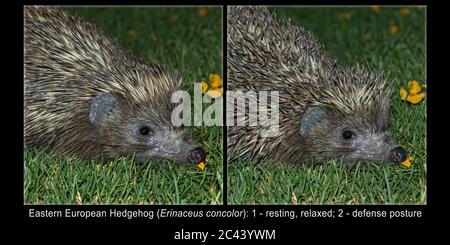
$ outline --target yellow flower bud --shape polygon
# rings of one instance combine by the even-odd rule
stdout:
[[[381,10],[380,6],[376,5],[372,5],[374,6],[371,6],[372,11],[376,13],[380,13],[381,11]]]
[[[422,91],[421,85],[415,80],[413,80],[408,82],[409,89],[409,93],[412,94],[417,94]]]
[[[215,74],[210,74],[209,78],[211,86],[211,88],[217,88],[221,86],[222,84],[222,80],[219,75]]]
[[[408,94],[408,93],[402,86],[400,89],[400,97],[402,100],[406,100],[406,98]]]
[[[406,100],[411,103],[413,104],[417,104],[423,100],[425,96],[425,92],[423,92],[419,94],[412,94],[408,95]]]
[[[208,88],[208,85],[205,80],[202,80],[201,85],[202,94],[205,94]]]
[[[409,156],[406,160],[402,162],[402,165],[405,167],[409,168],[411,166],[411,162],[414,158],[411,156]]]
[[[203,171],[205,167],[205,163],[203,162],[201,162],[196,165],[198,166],[196,167],[201,168],[199,169]]]

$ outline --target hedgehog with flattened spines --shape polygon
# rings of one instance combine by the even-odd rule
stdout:
[[[227,151],[228,161],[245,158],[258,162],[298,164],[324,162],[331,158],[342,158],[344,162],[366,161],[392,163],[406,160],[407,152],[394,142],[388,132],[389,99],[390,89],[384,77],[361,66],[351,67],[339,63],[324,51],[323,47],[313,35],[301,27],[277,20],[263,7],[248,7],[234,6],[228,8],[227,51],[228,71],[227,75],[228,89],[232,91],[279,91],[279,131],[274,137],[261,137],[262,126],[229,126],[227,134]],[[233,112],[236,108],[227,102],[227,113]]]
[[[171,114],[174,107],[170,100],[172,93],[180,89],[182,78],[164,66],[146,63],[121,47],[96,26],[59,8],[47,7],[25,6],[24,11],[24,53],[24,87],[25,142],[28,147],[48,148],[64,155],[75,156],[83,160],[104,159],[112,159],[133,154],[138,162],[144,162],[148,160],[170,160],[178,163],[203,162],[206,153],[186,134],[185,130],[172,125]]]

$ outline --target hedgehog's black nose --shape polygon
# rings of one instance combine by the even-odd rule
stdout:
[[[197,164],[197,163],[204,162],[206,159],[206,152],[201,148],[196,148],[190,152],[189,158],[190,162]]]
[[[405,150],[401,147],[395,147],[390,153],[390,160],[393,162],[402,162],[406,160],[407,158],[407,151]]]

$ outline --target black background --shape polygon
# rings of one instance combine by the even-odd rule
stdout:
[[[64,241],[84,242],[84,236],[88,234],[99,236],[103,239],[108,237],[129,242],[135,238],[145,238],[148,243],[154,243],[155,239],[169,240],[173,239],[174,232],[183,228],[190,231],[207,231],[217,233],[217,229],[276,229],[277,241],[281,240],[302,242],[308,240],[318,242],[326,240],[333,241],[352,241],[363,242],[379,240],[388,242],[393,240],[387,238],[387,234],[400,239],[402,243],[424,237],[426,231],[432,231],[436,235],[442,236],[448,214],[448,183],[447,179],[449,160],[444,158],[445,150],[448,146],[448,129],[443,126],[449,124],[446,117],[449,113],[447,91],[442,86],[449,83],[449,78],[448,29],[447,6],[437,4],[446,2],[438,1],[433,3],[425,1],[395,1],[396,5],[407,4],[414,5],[418,4],[427,5],[427,171],[427,205],[411,206],[396,205],[320,206],[293,206],[271,205],[247,206],[221,205],[217,206],[203,205],[147,206],[111,206],[107,205],[85,206],[23,206],[23,199],[23,5],[34,4],[100,4],[92,1],[70,1],[58,2],[18,1],[6,4],[2,0],[3,22],[2,37],[7,43],[3,44],[2,115],[2,144],[2,169],[3,192],[2,211],[2,222],[9,228],[24,232],[16,226],[25,224],[28,229],[33,224],[146,224],[142,230],[130,225],[131,232],[122,230],[114,232],[110,229],[106,232],[95,229],[86,229],[87,226],[78,226],[74,229],[65,229],[61,225],[45,228],[45,232],[29,234],[36,229],[29,229],[16,238],[50,238],[58,234],[69,234]],[[355,218],[347,217],[339,219],[319,218],[315,219],[261,218],[241,220],[228,218],[220,219],[190,219],[150,220],[146,218],[123,219],[28,218],[28,208],[59,210],[67,208],[85,210],[109,210],[111,207],[130,210],[155,210],[162,207],[177,210],[199,210],[248,209],[249,212],[255,208],[258,212],[283,209],[297,211],[311,209],[317,210],[342,209],[348,213],[355,209],[362,210],[422,210],[423,218],[392,219],[384,218]],[[264,1],[257,2],[235,1],[191,1],[191,4],[281,4],[281,1],[272,2]],[[181,4],[185,5],[190,2],[160,1],[123,1],[122,4]],[[319,4],[336,5],[338,1],[296,1],[285,4]],[[366,2],[358,1],[346,1],[339,4],[395,4],[391,1]],[[63,228],[63,233],[55,232],[56,228]],[[373,224],[380,225],[380,229],[374,229]],[[224,57],[226,57],[226,46],[224,42]],[[107,4],[116,4],[113,0]],[[317,225],[332,224],[323,227]],[[224,18],[224,29],[227,23]]]

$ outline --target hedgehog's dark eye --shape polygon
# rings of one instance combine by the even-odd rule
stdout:
[[[342,133],[342,138],[348,140],[354,137],[355,136],[353,132],[349,130],[344,130]]]
[[[146,126],[142,126],[139,130],[140,134],[145,136],[149,135],[152,131],[150,128],[151,127]]]

